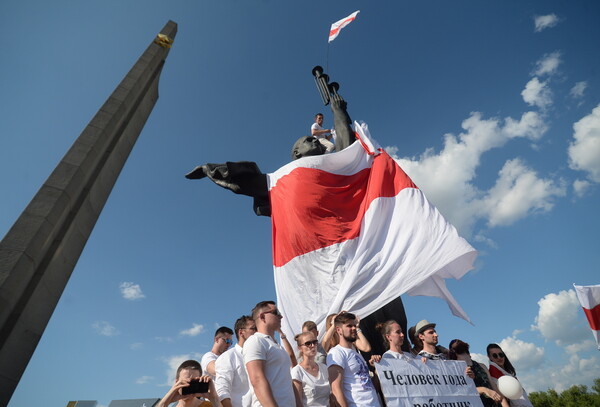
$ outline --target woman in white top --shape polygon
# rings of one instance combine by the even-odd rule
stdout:
[[[295,336],[302,362],[294,367],[291,372],[295,392],[300,396],[303,406],[308,407],[329,407],[330,394],[331,394],[328,375],[327,366],[314,360],[317,353],[317,347],[318,341],[312,332],[304,332]]]
[[[407,360],[414,359],[414,356],[409,352],[403,352],[401,348],[404,342],[404,335],[401,326],[394,320],[389,320],[376,326],[376,327],[382,334],[384,345],[388,350],[382,355],[382,358],[391,358]]]

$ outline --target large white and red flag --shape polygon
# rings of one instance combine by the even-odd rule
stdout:
[[[454,314],[469,321],[468,317],[456,302],[446,287],[444,278],[459,279],[472,268],[477,253],[443,217],[392,158],[371,139],[366,124],[354,123],[358,141],[338,153],[299,158],[267,176],[272,210],[273,261],[278,305],[284,315],[283,329],[286,334],[297,333],[305,320],[314,320],[323,333],[326,315],[346,310],[365,317],[403,294],[435,296],[446,300]]]
[[[341,29],[345,27],[352,22],[360,11],[358,10],[346,17],[332,24],[330,29],[329,38],[328,42],[331,42],[338,36]]]
[[[577,296],[587,318],[592,331],[597,343],[599,351],[600,349],[600,285],[580,286],[574,284]]]

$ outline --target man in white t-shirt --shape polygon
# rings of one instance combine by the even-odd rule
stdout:
[[[291,407],[296,406],[301,407],[301,403],[294,393],[290,370],[291,366],[290,357],[283,347],[275,341],[274,334],[280,329],[282,316],[273,301],[264,301],[257,304],[251,313],[258,332],[248,338],[244,344],[242,352],[247,371],[252,393],[252,407]]]
[[[216,390],[223,407],[245,407],[249,406],[249,385],[248,378],[243,358],[242,351],[245,341],[256,332],[256,326],[251,316],[242,316],[235,322],[234,329],[237,340],[237,344],[219,356],[215,362],[216,377],[215,382]]]
[[[332,392],[340,407],[380,407],[379,399],[369,373],[367,364],[363,357],[351,346],[358,338],[356,317],[353,313],[343,312],[335,316],[334,323],[336,331],[339,336],[339,344],[329,350],[327,357],[328,372]]]
[[[216,378],[215,369],[215,362],[219,356],[225,352],[233,343],[232,337],[233,331],[227,327],[220,327],[215,332],[213,345],[210,351],[204,354],[201,360],[201,368],[204,373],[210,375],[213,380]]]
[[[315,123],[312,124],[311,129],[311,135],[317,139],[326,149],[325,153],[329,153],[335,150],[335,145],[332,141],[332,133],[331,129],[324,129],[322,126],[324,118],[322,113],[317,113],[315,116]]]

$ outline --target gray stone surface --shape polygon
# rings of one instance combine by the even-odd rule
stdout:
[[[109,195],[142,129],[158,98],[158,81],[169,50],[153,41],[90,122],[0,243],[0,406],[8,403],[38,343]],[[169,20],[161,32],[173,40],[177,31],[177,24]]]

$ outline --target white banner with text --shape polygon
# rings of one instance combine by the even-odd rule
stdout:
[[[385,358],[375,365],[381,383],[381,387],[388,407],[483,407],[482,403],[473,381],[465,375],[466,364],[462,361],[435,361],[429,360],[424,364],[420,358],[408,361],[389,358]]]

